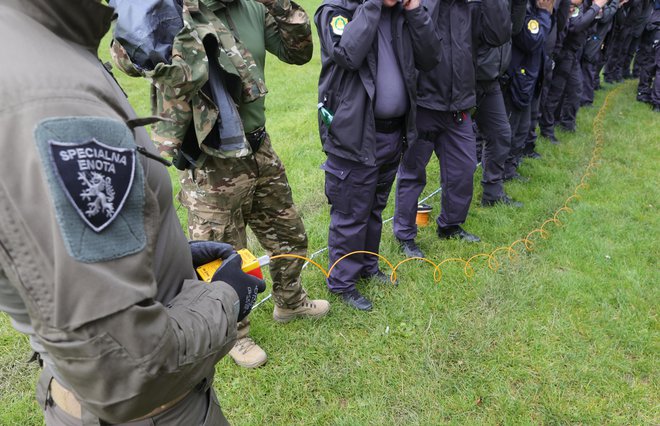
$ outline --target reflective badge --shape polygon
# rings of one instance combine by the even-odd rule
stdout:
[[[535,35],[539,33],[539,24],[537,20],[532,19],[532,20],[529,21],[527,26],[530,33]]]
[[[81,143],[70,143],[52,140],[48,141],[51,156],[57,176],[67,196],[80,216],[95,232],[99,232],[105,228],[115,219],[122,208],[131,188],[135,171],[135,151],[130,149],[111,147],[94,139]]]
[[[342,35],[345,27],[348,23],[348,18],[340,15],[332,18],[331,23],[331,27],[335,35]]]

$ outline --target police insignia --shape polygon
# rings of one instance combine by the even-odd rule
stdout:
[[[48,141],[51,160],[62,188],[78,214],[95,232],[100,232],[105,228],[115,219],[122,208],[131,188],[135,171],[135,151],[131,149],[111,147],[96,140],[92,139],[82,143],[69,143],[52,140]]]
[[[531,34],[535,34],[534,35],[539,33],[539,24],[537,20],[532,19],[532,20],[529,21],[527,27]]]
[[[345,27],[349,20],[345,17],[340,15],[332,18],[331,23],[331,27],[335,35],[342,35]]]

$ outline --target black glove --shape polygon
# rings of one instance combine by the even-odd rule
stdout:
[[[223,281],[230,285],[236,292],[238,296],[240,304],[238,319],[239,322],[249,314],[257,298],[258,293],[265,291],[266,285],[264,281],[257,278],[242,271],[242,260],[240,256],[235,253],[225,260],[212,277],[212,281]]]
[[[231,245],[225,243],[210,241],[189,241],[189,244],[192,256],[193,265],[195,268],[218,259],[224,260],[237,253]]]

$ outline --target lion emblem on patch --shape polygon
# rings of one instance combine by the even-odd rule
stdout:
[[[115,196],[115,192],[112,185],[112,180],[108,177],[96,172],[92,172],[90,177],[84,172],[78,172],[78,178],[86,188],[80,193],[80,197],[87,202],[87,209],[85,213],[89,217],[102,213],[107,217],[112,217],[115,211],[113,203]]]

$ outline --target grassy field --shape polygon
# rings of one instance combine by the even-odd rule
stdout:
[[[660,155],[660,119],[645,106],[635,102],[635,85],[626,82],[619,90],[610,86],[598,93],[594,108],[580,110],[576,134],[557,133],[563,144],[554,146],[542,141],[538,147],[543,159],[525,161],[521,172],[532,179],[528,184],[509,183],[508,194],[526,203],[523,209],[480,207],[480,169],[475,177],[475,198],[465,229],[482,237],[482,244],[438,241],[432,226],[420,229],[419,243],[434,263],[449,258],[466,258],[512,244],[551,218],[573,193],[593,159],[594,138],[593,121],[607,94],[612,94],[602,115],[602,144],[586,189],[579,190],[580,199],[570,204],[574,213],[560,213],[563,226],[547,225],[548,239],[534,238],[534,251],[526,251],[517,243],[519,255],[510,260],[503,251],[497,256],[501,268],[492,272],[484,259],[473,261],[475,276],[467,278],[459,261],[442,265],[442,281],[434,282],[433,266],[412,261],[399,267],[399,287],[364,284],[359,289],[375,302],[372,313],[357,313],[326,292],[321,271],[307,267],[302,278],[311,296],[329,298],[333,304],[329,317],[318,321],[298,321],[282,326],[272,322],[272,302],[267,302],[252,313],[254,339],[269,353],[269,364],[257,370],[241,369],[225,358],[218,364],[215,386],[226,416],[236,425],[516,424],[660,424],[660,334],[658,318],[660,233],[660,193],[657,166]],[[268,127],[275,147],[285,163],[297,204],[309,232],[311,253],[327,245],[328,209],[323,191],[322,153],[316,127],[316,86],[319,68],[318,47],[313,62],[303,67],[286,66],[269,57]],[[32,393],[38,370],[25,362],[31,355],[25,338],[13,331],[7,318],[0,315],[0,425],[35,425],[43,422]],[[148,115],[148,93],[143,81],[118,77],[139,114]],[[402,260],[388,224],[383,229],[382,254],[395,264]],[[431,161],[426,195],[438,187],[438,161]],[[327,258],[323,253],[314,259],[327,268]],[[308,1],[302,3],[311,14],[316,6]],[[438,213],[439,196],[429,199]]]

